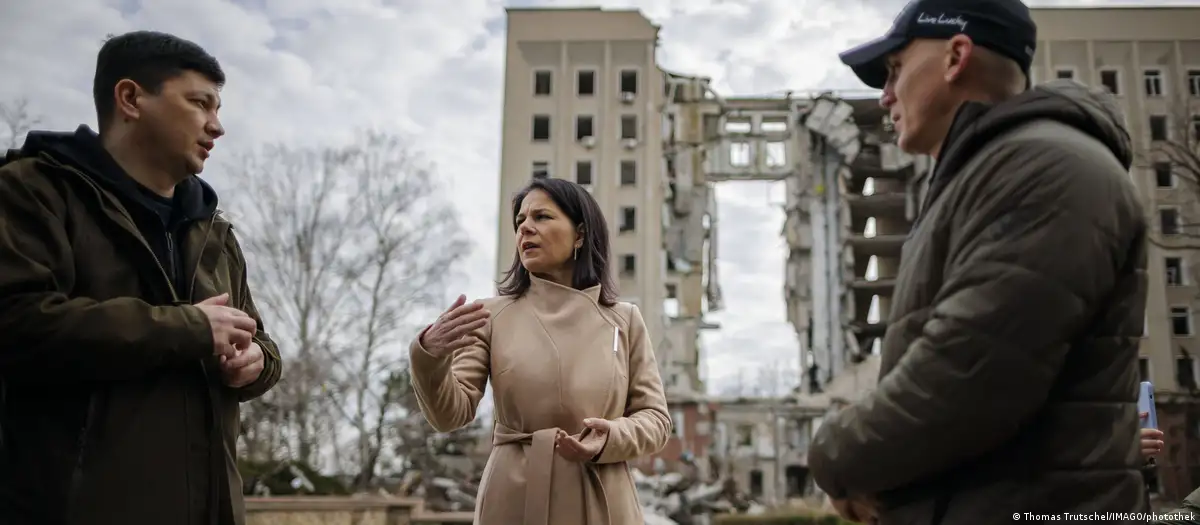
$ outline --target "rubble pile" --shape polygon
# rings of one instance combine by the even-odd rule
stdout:
[[[733,512],[756,514],[764,510],[762,506],[751,501],[737,490],[732,480],[722,479],[709,483],[702,482],[694,477],[675,472],[649,476],[636,469],[631,470],[643,509],[646,525],[711,525],[714,515]]]

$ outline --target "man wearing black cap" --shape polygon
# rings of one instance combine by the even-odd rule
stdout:
[[[865,399],[825,419],[809,451],[809,465],[815,480],[845,517],[885,524],[988,524],[1076,519],[1134,523],[1117,513],[1146,510],[1139,455],[1136,360],[1146,302],[1146,219],[1128,172],[1134,155],[1121,112],[1112,96],[1066,80],[1029,88],[1028,74],[1038,38],[1028,8],[1017,0],[915,0],[904,9],[887,35],[840,55],[864,83],[883,90],[881,104],[890,111],[901,150],[933,156],[937,161],[921,211],[905,246],[882,349],[879,385]]]

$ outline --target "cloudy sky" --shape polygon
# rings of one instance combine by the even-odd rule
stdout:
[[[903,2],[899,0],[640,0],[573,1],[497,0],[0,0],[0,102],[26,97],[47,128],[70,130],[82,122],[95,126],[90,89],[96,53],[106,35],[144,28],[171,32],[200,43],[221,60],[228,74],[223,118],[228,130],[204,175],[222,192],[237,191],[223,185],[219,165],[233,150],[267,141],[312,144],[346,141],[357,128],[368,126],[410,134],[416,144],[437,166],[475,242],[475,250],[465,267],[461,291],[474,298],[491,293],[498,197],[498,166],[505,6],[572,6],[637,7],[663,28],[659,63],[672,71],[711,76],[721,92],[731,95],[778,93],[787,90],[862,88],[836,61],[836,53],[851,44],[881,34]],[[797,346],[783,313],[782,284],[784,247],[778,235],[783,216],[770,185],[721,185],[718,194],[720,209],[721,275],[727,298],[727,312],[714,317],[724,328],[706,337],[707,373],[716,392],[759,381],[762,368],[795,371]],[[1105,3],[1101,0],[1064,0],[1055,4]]]

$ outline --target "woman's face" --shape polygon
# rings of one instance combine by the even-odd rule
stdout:
[[[575,248],[582,244],[582,238],[575,225],[551,198],[547,193],[540,189],[534,189],[524,197],[515,220],[516,226],[516,245],[521,262],[527,271],[544,278],[548,277],[561,284],[570,285],[570,278],[573,268]]]

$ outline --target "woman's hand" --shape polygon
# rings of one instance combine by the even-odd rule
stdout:
[[[1140,431],[1140,442],[1142,455],[1148,460],[1161,453],[1164,448],[1165,444],[1163,440],[1164,433],[1158,429],[1148,428],[1142,428]],[[1144,419],[1148,417],[1148,413],[1142,411],[1140,418]]]
[[[598,418],[589,418],[584,420],[585,430],[577,435],[570,435],[559,429],[555,439],[555,450],[560,456],[571,461],[580,462],[590,461],[600,454],[604,447],[611,428],[611,422],[607,420]]]
[[[476,301],[466,305],[466,295],[460,295],[456,301],[421,335],[420,343],[427,353],[436,357],[444,357],[450,355],[455,351],[471,345],[471,339],[465,336],[471,332],[485,326],[491,313],[483,307],[482,302]]]

